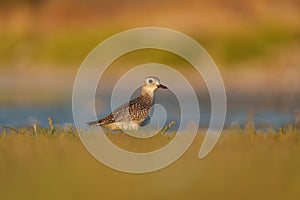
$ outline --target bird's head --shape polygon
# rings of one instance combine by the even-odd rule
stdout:
[[[145,94],[150,94],[148,95],[152,96],[155,90],[159,88],[166,89],[167,89],[167,87],[161,84],[159,78],[155,77],[147,77],[144,82],[144,84],[142,88],[142,95]]]

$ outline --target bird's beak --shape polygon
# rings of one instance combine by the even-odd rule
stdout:
[[[158,88],[167,89],[169,89],[167,87],[161,84],[160,85],[159,83]]]

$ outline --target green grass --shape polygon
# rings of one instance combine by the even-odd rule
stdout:
[[[265,134],[255,133],[251,128],[245,129],[230,129],[225,130],[212,152],[204,160],[199,160],[197,155],[205,133],[200,131],[189,149],[180,159],[170,166],[156,172],[145,174],[129,174],[116,171],[103,165],[92,157],[83,146],[74,128],[70,126],[64,128],[54,127],[49,120],[50,127],[46,128],[37,127],[27,127],[19,129],[4,129],[0,137],[0,186],[1,190],[0,199],[127,199],[265,199],[295,199],[299,198],[300,176],[300,133],[296,126],[284,128],[277,132],[273,131]],[[172,140],[174,135],[160,134],[145,143],[121,133],[107,135],[112,141],[124,148],[129,147],[139,149],[163,145]]]

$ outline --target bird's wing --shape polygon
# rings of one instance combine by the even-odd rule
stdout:
[[[96,124],[101,126],[116,122],[136,121],[138,123],[142,123],[147,117],[151,106],[144,102],[141,98],[137,97],[137,98],[123,104],[113,111],[113,112],[106,116],[96,121],[87,123],[90,125],[94,125]]]
[[[150,104],[150,106],[139,97],[136,98],[122,105],[112,112],[112,113],[114,117],[115,121],[135,121],[138,123],[140,123],[145,120],[145,119],[148,115],[148,112],[151,106]]]
[[[129,111],[131,118],[131,120],[135,121],[139,123],[141,123],[148,117],[149,111],[152,105],[148,104],[142,100],[140,99],[142,98],[137,98],[130,102]]]

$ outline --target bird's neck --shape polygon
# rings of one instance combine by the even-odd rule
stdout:
[[[144,87],[143,87],[141,91],[141,95],[144,96],[149,96],[149,97],[153,98],[154,94],[154,90]]]
[[[141,96],[144,100],[145,101],[150,104],[154,103],[153,102],[154,96],[154,91],[150,91],[150,92],[146,90],[143,90],[142,88],[141,95]]]

